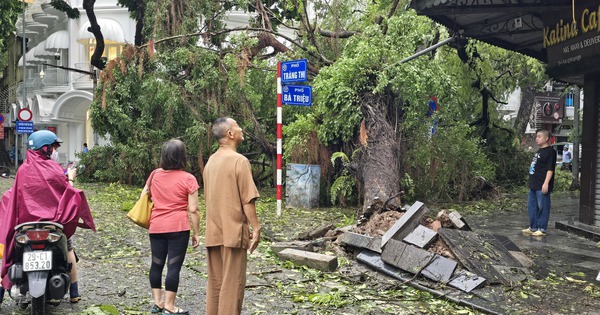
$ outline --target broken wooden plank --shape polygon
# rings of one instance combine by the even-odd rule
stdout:
[[[338,260],[336,256],[327,255],[293,249],[288,248],[281,251],[277,255],[283,260],[287,260],[291,261],[296,264],[301,265],[307,266],[311,268],[320,270],[325,271],[335,271],[338,266]]]
[[[493,266],[516,267],[523,267],[493,236],[489,235],[482,236],[474,232],[442,228],[438,233],[451,249],[457,258],[468,270],[485,278],[491,283],[500,283],[508,285],[514,282],[516,275],[510,275],[510,269],[503,269],[506,273],[501,273]]]
[[[533,267],[534,263],[533,260],[523,253],[524,252],[518,251],[509,251],[510,254],[518,261],[519,261],[522,266],[526,268],[530,268]]]
[[[494,244],[494,246],[506,249],[513,258],[520,263],[520,265],[526,268],[531,268],[534,264],[533,260],[523,253],[519,247],[507,237],[502,235],[492,234],[480,234],[482,238],[489,242]]]
[[[344,232],[340,237],[340,241],[345,244],[348,245],[359,248],[366,249],[379,253],[381,253],[381,238],[377,237],[373,237],[366,235],[350,232]]]
[[[412,244],[420,248],[426,248],[434,242],[437,238],[437,232],[422,225],[418,225],[412,232],[405,237],[403,241],[407,243]]]
[[[398,220],[383,236],[382,239],[381,247],[384,248],[390,239],[402,240],[416,228],[420,223],[422,218],[429,210],[422,202],[416,201]]]

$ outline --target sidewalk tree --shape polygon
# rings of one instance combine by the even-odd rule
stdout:
[[[315,95],[313,108],[286,108],[285,149],[287,161],[317,163],[330,168],[331,152],[343,151],[348,155],[359,149],[350,168],[357,176],[365,212],[399,207],[402,179],[409,173],[420,195],[466,199],[476,176],[494,177],[497,165],[483,148],[500,139],[499,146],[513,148],[514,135],[502,134],[503,128],[491,103],[516,86],[523,78],[523,56],[500,52],[498,48],[476,43],[454,47],[444,47],[404,64],[397,62],[450,35],[430,20],[403,9],[406,4],[405,0],[372,2],[352,1],[231,1],[219,2],[198,0],[176,1],[120,0],[138,20],[136,32],[136,46],[128,46],[121,57],[110,62],[101,77],[99,96],[92,105],[92,121],[96,131],[110,134],[114,145],[126,156],[127,147],[151,152],[143,163],[132,165],[140,175],[149,171],[155,161],[159,144],[171,137],[182,137],[196,158],[195,175],[200,175],[205,160],[215,147],[210,134],[210,123],[220,115],[233,115],[248,133],[248,140],[240,151],[247,152],[261,178],[270,179],[275,156],[274,135],[275,99],[274,60],[308,58]],[[427,137],[430,120],[424,119],[428,97],[436,95],[443,106],[438,116],[441,131],[432,137]],[[252,17],[248,27],[231,28],[224,24],[227,14],[235,9],[247,11]],[[296,30],[299,39],[290,38],[278,31],[286,25]]]
[[[6,41],[11,35],[15,30],[15,25],[18,17],[22,10],[22,2],[18,0],[5,0],[0,2],[0,12],[3,12],[0,15],[0,69],[5,69],[6,67],[7,58]]]

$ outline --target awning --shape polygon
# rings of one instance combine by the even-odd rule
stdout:
[[[524,54],[546,62],[547,58],[546,50],[543,45],[543,32],[544,26],[543,17],[558,12],[572,12],[572,0],[541,1],[537,0],[510,1],[500,0],[478,1],[444,0],[412,0],[408,6],[416,10],[418,14],[427,16],[435,21],[448,27],[451,32],[483,41],[497,46]]]
[[[450,0],[410,0],[409,7],[439,23],[447,27],[451,33],[480,40],[490,44],[533,57],[548,64],[548,73],[553,77],[572,83],[581,83],[583,79],[582,73],[600,70],[600,58],[596,58],[600,45],[595,45],[600,39],[597,35],[598,19],[597,20],[599,0],[520,0],[498,0],[476,1]]]
[[[35,57],[34,54],[34,49],[31,49],[30,51],[26,53],[27,61],[27,65],[25,66],[34,66],[40,63],[44,62],[44,60]],[[19,58],[18,66],[22,67],[23,65],[23,56],[21,56],[20,60]]]
[[[47,51],[54,52],[58,51],[60,49],[68,49],[69,47],[69,34],[67,30],[61,30],[50,35],[46,40],[45,48]]]
[[[38,58],[44,59],[52,57],[54,54],[55,53],[46,50],[45,48],[46,44],[46,40],[45,40],[41,42],[33,49],[32,48],[33,54],[34,56]]]
[[[124,31],[122,27],[117,21],[109,19],[97,19],[98,23],[101,29],[105,42],[106,43],[125,43],[125,36]],[[92,40],[96,40],[93,34],[87,30],[90,26],[90,22],[88,20],[80,29],[78,38],[78,42],[84,44]]]

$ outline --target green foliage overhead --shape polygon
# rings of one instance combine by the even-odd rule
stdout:
[[[15,31],[15,25],[18,17],[22,10],[23,5],[21,1],[17,0],[4,0],[0,2],[0,69],[5,69],[7,60],[6,56],[7,52],[6,41],[11,34]]]
[[[79,18],[80,14],[78,9],[74,8],[72,8],[70,4],[67,1],[63,0],[50,0],[50,4],[55,8],[60,11],[65,12],[70,19],[75,19]]]
[[[474,41],[460,48],[446,46],[405,63],[399,62],[420,50],[450,36],[446,30],[424,17],[403,9],[407,1],[362,2],[358,1],[262,2],[275,31],[285,24],[293,23],[299,37],[292,50],[272,55],[269,47],[257,52],[256,47],[264,42],[260,32],[225,33],[217,36],[182,36],[172,40],[160,40],[177,35],[224,30],[226,17],[229,11],[243,9],[251,15],[250,26],[261,27],[263,23],[255,2],[190,0],[185,2],[147,1],[143,36],[157,42],[155,51],[125,49],[124,55],[107,67],[91,110],[93,126],[98,133],[110,135],[113,146],[97,153],[99,157],[119,158],[126,162],[99,164],[90,171],[90,179],[108,179],[139,183],[157,163],[161,144],[170,138],[179,137],[187,143],[193,172],[199,176],[203,163],[216,147],[210,133],[211,121],[222,115],[233,116],[245,130],[247,140],[239,151],[251,153],[250,159],[256,164],[255,175],[271,182],[272,168],[267,165],[274,160],[275,130],[275,61],[306,57],[319,72],[309,82],[315,88],[312,108],[284,107],[284,156],[287,162],[318,163],[328,167],[328,184],[332,186],[332,201],[355,194],[356,178],[345,169],[330,165],[331,152],[344,152],[347,156],[360,147],[358,136],[363,114],[369,110],[364,101],[365,95],[390,96],[385,119],[394,122],[394,131],[401,142],[402,156],[398,156],[405,174],[405,190],[416,198],[449,199],[469,199],[474,188],[474,178],[502,182],[511,178],[521,178],[521,163],[511,163],[512,159],[520,161],[517,137],[502,120],[492,98],[486,114],[482,105],[482,91],[488,91],[495,99],[502,100],[518,86],[536,84],[543,78],[544,66],[527,57]],[[436,135],[429,137],[431,119],[425,119],[428,98],[436,95],[441,109],[436,115],[439,125]],[[315,35],[314,30],[351,31],[354,35],[346,39]],[[119,0],[131,12],[136,11],[135,0]],[[309,5],[314,15],[306,22],[304,5]],[[113,171],[119,173],[117,165],[128,172],[110,177]],[[483,116],[488,119],[483,127],[477,123]]]

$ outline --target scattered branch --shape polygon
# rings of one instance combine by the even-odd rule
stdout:
[[[334,38],[349,38],[359,33],[360,32],[354,31],[333,31],[318,29],[319,36],[320,35],[325,37]]]
[[[183,38],[199,36],[217,36],[230,33],[244,31],[253,31],[271,34],[271,35],[275,35],[271,38],[267,39],[263,36],[263,40],[270,45],[275,45],[270,47],[272,47],[280,52],[286,52],[290,50],[288,47],[276,40],[275,36],[281,37],[306,52],[313,57],[328,65],[334,64],[332,63],[334,62],[321,55],[316,54],[307,48],[291,38],[275,31],[262,28],[248,27],[236,27],[238,28],[224,29],[219,31],[209,32],[199,32],[176,35],[160,39],[155,41],[155,44],[178,39]],[[313,65],[309,65],[309,71],[317,73],[320,71]],[[149,44],[144,44],[139,47],[146,47]]]

